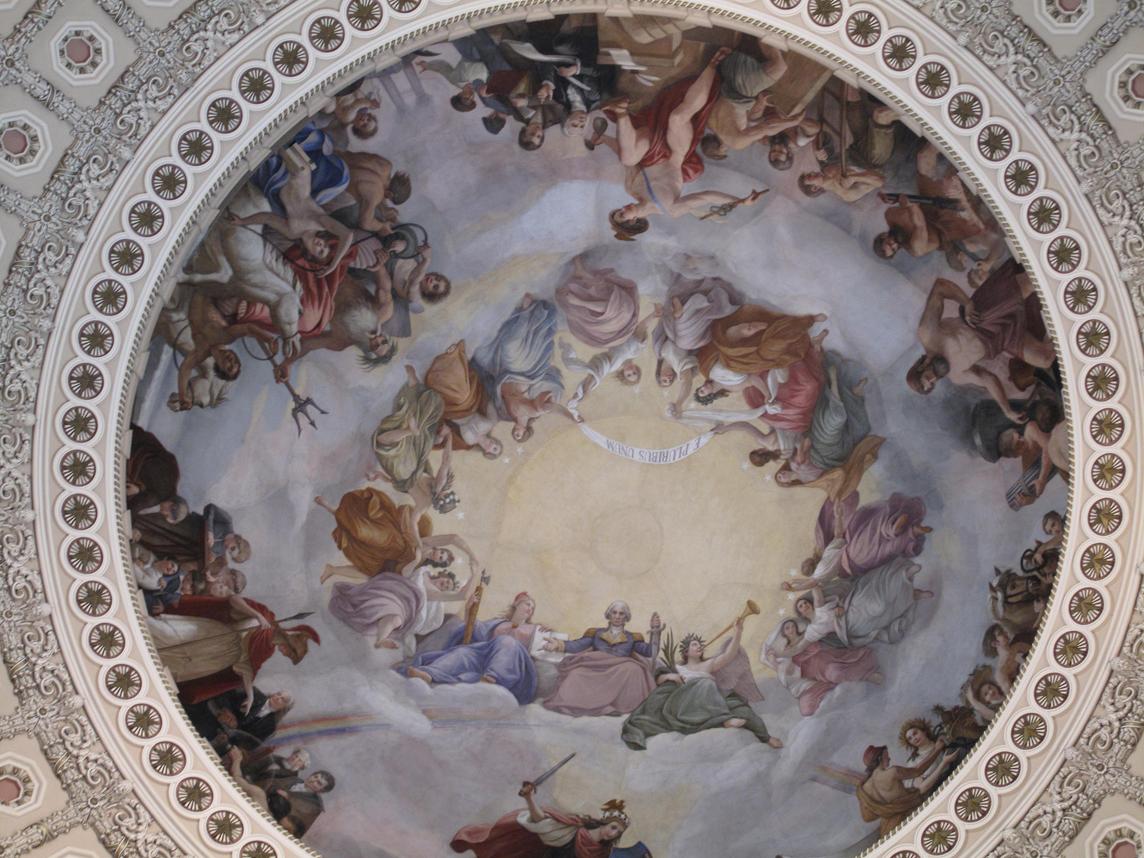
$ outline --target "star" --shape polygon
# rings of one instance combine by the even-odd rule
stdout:
[[[777,615],[781,617],[782,616],[784,615],[784,610],[780,607],[777,611]]]
[[[795,599],[795,594],[790,592],[787,596],[787,600],[790,601],[794,601]]]
[[[797,570],[791,567],[788,571],[788,575],[791,577],[797,577]]]
[[[525,450],[522,446],[518,446],[516,449],[517,455],[520,456],[524,455],[525,451]]]
[[[465,514],[463,510],[458,510],[456,513],[456,518],[462,520],[465,518]]]
[[[506,464],[510,464],[511,462],[510,458],[506,456],[507,457],[504,457],[502,461]]]
[[[740,466],[741,470],[744,471],[744,472],[748,470],[749,464],[748,462],[743,462]]]

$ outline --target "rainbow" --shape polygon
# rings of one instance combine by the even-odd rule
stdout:
[[[392,727],[391,723],[372,715],[349,715],[325,717],[286,723],[275,732],[271,740],[276,747],[288,744],[303,744],[314,740],[386,729]]]
[[[394,728],[394,724],[372,714],[332,716],[285,723],[275,732],[270,741],[276,747],[282,747],[288,744],[303,744],[317,740]],[[437,730],[476,722],[488,726],[532,729],[528,723],[511,720],[504,720],[498,717],[502,712],[445,708],[431,708],[422,711]]]

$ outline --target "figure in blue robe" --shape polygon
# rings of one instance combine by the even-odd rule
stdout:
[[[522,399],[535,401],[545,398],[558,400],[563,394],[562,373],[552,364],[555,352],[554,341],[557,325],[557,310],[552,301],[534,299],[522,302],[502,324],[494,338],[474,352],[472,361],[502,420],[516,421],[511,403],[505,403],[504,387],[509,384],[520,385],[523,389]]]
[[[521,705],[531,703],[536,696],[537,684],[536,670],[528,649],[520,638],[530,638],[536,627],[532,624],[524,624],[497,634],[497,628],[510,624],[510,620],[498,618],[478,621],[474,624],[471,644],[461,644],[465,629],[461,625],[452,633],[444,649],[419,654],[410,662],[395,668],[409,676],[409,670],[416,670],[430,677],[434,684],[472,683],[491,680],[510,691]]]
[[[313,123],[309,122],[301,128],[284,148],[299,145],[313,164],[311,175],[311,198],[322,207],[331,202],[347,188],[350,178],[349,170],[344,160],[334,154],[333,140]],[[263,192],[275,213],[285,218],[287,214],[281,202],[280,192],[290,176],[282,155],[278,151],[265,159],[250,177],[250,181]]]

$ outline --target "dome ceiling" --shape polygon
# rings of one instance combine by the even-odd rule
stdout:
[[[1079,72],[1051,58],[1022,59],[1028,38],[986,38],[994,10],[930,9],[961,45],[917,11],[889,4],[769,3],[733,16],[717,7],[544,14],[352,0],[346,4],[186,11],[153,29],[130,7],[92,8],[92,21],[26,18],[11,40],[47,40],[52,68],[25,72],[51,91],[4,119],[5,210],[25,227],[6,231],[10,457],[6,658],[12,691],[0,753],[0,815],[12,854],[459,855],[932,855],[1139,849],[1140,834],[1115,794],[1130,789],[1139,662],[1136,598],[1140,341],[1130,297],[1139,287],[1139,189],[1093,162],[1141,163],[1132,130],[1131,30],[1107,57],[1113,89],[1079,93],[1128,125],[1068,126],[1043,84]],[[79,137],[46,182],[64,122],[148,137],[109,161]],[[1062,40],[1105,10],[1075,4],[1030,20]],[[1080,777],[1093,801],[1082,808],[1063,785]],[[74,814],[54,834],[36,824],[47,813]]]

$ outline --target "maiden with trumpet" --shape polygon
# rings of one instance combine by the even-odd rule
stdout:
[[[650,737],[669,732],[689,734],[715,728],[746,729],[773,749],[782,748],[782,741],[770,735],[762,718],[752,709],[751,704],[763,699],[750,675],[749,661],[740,646],[746,618],[759,613],[758,605],[748,599],[745,608],[732,624],[712,637],[712,641],[733,629],[733,637],[715,657],[707,658],[705,654],[710,643],[694,632],[687,635],[678,644],[679,662],[675,662],[675,652],[669,653],[669,668],[656,677],[657,687],[624,722],[621,735],[624,742],[633,750],[644,750]]]

